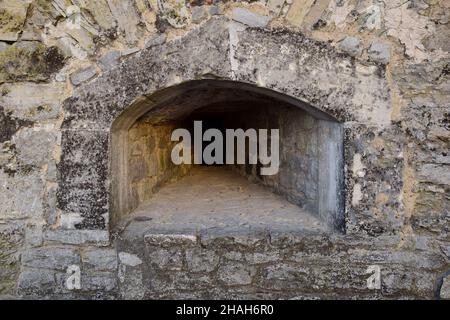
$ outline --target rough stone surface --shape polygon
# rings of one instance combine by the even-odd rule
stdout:
[[[207,18],[207,13],[204,7],[202,6],[197,6],[192,9],[192,22],[194,23],[198,23],[202,21]]]
[[[362,52],[362,50],[359,39],[354,37],[345,37],[340,43],[339,45],[340,49],[354,56],[359,56]]]
[[[369,48],[368,51],[369,57],[374,61],[380,62],[385,64],[389,62],[390,56],[390,48],[389,44],[377,42],[373,42]]]
[[[270,19],[270,17],[260,15],[243,8],[234,8],[232,14],[233,20],[255,28],[258,27],[264,27],[269,23]]]
[[[118,51],[111,51],[102,56],[99,60],[98,63],[101,69],[104,71],[111,69],[115,67],[119,64],[121,55],[122,54]]]
[[[449,299],[450,301],[450,277],[448,276],[444,278],[443,281],[440,291],[440,297],[443,299]]]
[[[73,85],[78,85],[86,81],[91,79],[95,76],[97,75],[97,70],[92,66],[90,67],[84,68],[75,72],[70,75],[70,79]]]

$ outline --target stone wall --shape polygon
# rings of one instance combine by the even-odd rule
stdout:
[[[449,297],[448,278],[443,279],[450,269],[449,196],[449,63],[449,2],[445,0],[429,1],[324,0],[312,1],[183,1],[121,0],[81,1],[2,0],[0,7],[0,296],[38,295],[81,298],[204,297],[208,291],[211,297],[335,297],[337,292],[342,297],[417,297],[424,298]],[[274,241],[260,246],[256,236],[239,246],[234,258],[228,246],[239,242],[239,237],[225,235],[200,249],[197,242],[179,243],[168,236],[158,242],[147,240],[148,252],[156,252],[151,261],[138,256],[145,249],[118,248],[108,229],[108,160],[103,151],[108,147],[111,121],[139,97],[198,77],[226,79],[251,83],[299,98],[344,123],[345,133],[346,235],[317,243],[288,241]],[[383,265],[383,290],[366,292],[363,288],[366,264]],[[81,290],[69,291],[63,286],[69,264],[81,265],[83,278]],[[173,270],[161,263],[167,258],[158,248],[172,242],[170,251],[179,263]],[[204,286],[194,294],[184,287],[203,280]],[[196,258],[210,262],[208,270],[196,269]],[[305,278],[319,265],[327,265],[313,277]],[[300,289],[306,282],[312,285],[310,291]],[[155,280],[145,280],[149,274],[156,274]],[[290,261],[303,254],[306,260]],[[253,262],[260,254],[264,262]],[[146,265],[141,273],[133,271]],[[142,289],[148,285],[156,290]]]
[[[171,160],[171,155],[172,149],[176,143],[171,141],[171,137],[172,131],[181,126],[173,123],[159,124],[153,124],[145,120],[137,121],[129,131],[129,158],[128,162],[129,166],[128,170],[130,177],[133,206],[135,208],[143,201],[147,200],[164,184],[172,180],[180,178],[188,172],[188,166],[182,165],[174,165]]]
[[[300,110],[279,105],[275,105],[271,107],[262,108],[241,114],[240,113],[238,122],[226,121],[225,128],[253,128],[280,129],[280,166],[278,174],[263,176],[259,173],[261,165],[236,165],[238,172],[254,181],[260,182],[282,195],[292,202],[309,210],[318,213],[318,164],[319,160],[318,149],[318,120]]]

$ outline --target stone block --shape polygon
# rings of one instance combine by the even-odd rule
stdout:
[[[243,8],[234,8],[232,12],[232,18],[233,20],[249,26],[249,27],[253,27],[255,28],[259,27],[262,28],[266,26],[270,22],[271,18],[267,16],[260,15],[258,14]]]
[[[1,98],[3,107],[13,115],[14,117],[26,120],[35,121],[57,118],[60,110],[60,103],[64,94],[64,84],[41,84],[25,82],[26,83],[5,84],[4,89],[6,93]]]
[[[93,248],[95,249],[90,249],[84,252],[82,259],[84,268],[91,269],[99,271],[113,271],[117,269],[118,263],[118,258],[117,253],[115,249],[103,249]]]
[[[120,62],[121,52],[119,51],[110,51],[102,56],[98,61],[98,64],[100,68],[104,71],[110,70],[111,69],[117,66]]]
[[[237,262],[232,263],[228,263],[219,267],[218,272],[219,280],[225,284],[229,286],[238,285],[248,285],[252,283],[252,279],[256,272],[255,268],[246,264],[241,263]]]
[[[212,272],[217,266],[219,262],[219,258],[214,251],[204,249],[200,248],[190,249],[186,250],[186,260],[188,269],[192,272],[200,272],[205,273]]]
[[[6,0],[2,2],[2,9],[0,12],[0,18],[1,22],[0,27],[0,40],[5,41],[16,41],[21,31],[25,21],[27,15],[27,11],[30,4],[28,1],[14,0]]]
[[[72,249],[67,248],[49,247],[41,248],[30,249],[26,251],[22,254],[22,264],[27,267],[36,268],[43,268],[48,269],[65,271],[71,265],[80,265],[81,260],[80,256],[77,252]]]
[[[369,58],[374,61],[386,64],[389,62],[390,58],[390,45],[385,43],[374,41],[369,48],[368,51]]]
[[[70,75],[70,79],[73,85],[78,85],[82,83],[91,79],[97,75],[97,70],[92,66],[85,68],[76,71]]]
[[[66,244],[72,244],[76,245],[83,244],[90,244],[105,245],[105,246],[109,244],[109,235],[108,231],[102,230],[49,230],[45,233],[44,237],[47,241],[51,241]]]
[[[42,297],[53,292],[57,284],[55,276],[56,272],[51,270],[41,269],[26,269],[21,272],[18,281],[18,286],[17,290],[19,295],[24,295]]]
[[[443,282],[440,291],[440,296],[442,299],[446,299],[450,300],[450,276],[446,276],[443,280]]]
[[[164,270],[181,270],[183,266],[183,254],[177,247],[172,249],[160,249],[150,250],[148,253],[149,262],[154,265],[156,265],[159,269]]]
[[[353,56],[358,56],[362,53],[362,49],[360,45],[360,41],[358,38],[354,37],[348,37],[348,36],[341,40],[339,44],[339,48],[343,51],[348,53]]]
[[[204,20],[208,17],[207,11],[206,11],[204,6],[196,6],[192,8],[192,16],[191,18],[193,23],[199,23]]]
[[[17,159],[24,165],[39,167],[43,166],[52,156],[52,152],[57,140],[56,133],[38,129],[36,128],[24,128],[15,135],[12,140],[16,147],[17,153]]]
[[[145,48],[148,48],[164,44],[166,40],[166,36],[163,32],[162,34],[155,35],[150,37],[145,40],[144,45]]]

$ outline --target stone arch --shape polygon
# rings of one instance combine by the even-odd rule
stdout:
[[[248,102],[259,99],[272,101],[273,104],[282,103],[298,108],[317,119],[320,160],[318,161],[320,186],[317,212],[320,218],[332,229],[341,229],[343,224],[343,132],[341,124],[332,116],[294,98],[267,88],[262,88],[252,84],[228,80],[205,79],[188,81],[156,92],[149,96],[137,100],[116,118],[111,127],[110,154],[110,174],[111,179],[109,212],[114,225],[118,222],[120,216],[131,211],[136,207],[131,200],[127,158],[129,149],[127,137],[131,126],[141,117],[145,114],[152,118],[160,118],[166,120],[179,118],[204,107],[219,103],[229,103],[229,97],[225,92],[232,93],[235,100],[230,102]],[[187,103],[191,98],[193,102]],[[242,97],[238,93],[242,91]]]
[[[179,84],[193,80],[212,79],[245,83],[261,90],[269,90],[273,93],[315,107],[309,111],[322,116],[337,119],[348,131],[360,134],[370,126],[383,127],[389,123],[389,95],[383,67],[376,65],[365,65],[346,55],[335,51],[330,45],[309,39],[301,34],[280,30],[270,30],[255,28],[246,28],[222,18],[214,18],[182,37],[143,50],[138,54],[127,59],[116,68],[104,73],[95,79],[76,88],[72,97],[64,102],[65,117],[62,127],[62,156],[58,166],[59,172],[58,206],[61,211],[62,228],[88,230],[108,230],[110,202],[109,191],[111,182],[109,178],[111,150],[111,128],[124,128],[158,97],[168,93],[175,94]],[[120,117],[126,110],[135,116]],[[354,182],[347,180],[346,187],[351,187]]]

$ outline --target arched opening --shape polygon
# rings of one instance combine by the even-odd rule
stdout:
[[[341,125],[335,119],[303,102],[278,92],[239,82],[216,80],[198,80],[183,83],[160,91],[150,96],[142,97],[120,115],[113,124],[111,138],[111,198],[110,217],[113,226],[131,216],[135,222],[161,229],[211,229],[260,228],[265,226],[272,229],[289,230],[343,230],[343,133]],[[246,132],[250,129],[267,129],[268,136],[275,129],[279,129],[279,165],[275,174],[261,175],[261,168],[267,166],[262,164],[258,152],[257,163],[249,163],[250,140],[246,139],[246,164],[226,164],[226,129],[240,129]],[[199,147],[195,147],[195,137],[194,121],[201,121],[201,137],[209,127],[223,133],[223,164],[208,165],[203,162],[201,166],[193,164],[196,150],[202,153],[209,142],[205,142]],[[171,141],[172,131],[181,128],[186,129],[192,136],[192,164],[174,164],[171,157],[176,141]],[[270,135],[267,145],[270,153]]]

